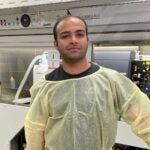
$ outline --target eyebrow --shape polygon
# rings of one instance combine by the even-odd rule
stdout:
[[[86,31],[81,29],[77,30],[76,29],[75,33],[83,32],[86,33]],[[63,31],[65,32],[61,32],[60,35],[67,34],[71,32],[69,31]]]
[[[86,33],[86,31],[81,29],[76,31],[77,32],[82,32]]]

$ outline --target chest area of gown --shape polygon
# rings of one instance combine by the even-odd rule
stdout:
[[[111,92],[109,88],[99,86],[95,86],[91,83],[83,83],[81,84],[77,84],[63,85],[56,88],[55,89],[50,95],[49,100],[50,113],[53,118],[57,117],[64,116],[67,114],[74,114],[81,113],[85,115],[88,115],[95,112],[96,111],[98,111],[104,114],[106,110],[111,112],[113,109],[109,107],[113,106],[113,97],[109,96],[111,95],[110,92]]]

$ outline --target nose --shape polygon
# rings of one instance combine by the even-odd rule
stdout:
[[[71,43],[77,43],[77,39],[75,35],[72,35],[71,38]]]

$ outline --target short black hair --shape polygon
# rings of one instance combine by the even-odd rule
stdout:
[[[88,35],[88,29],[86,21],[82,18],[78,16],[69,15],[65,15],[67,16],[64,16],[58,19],[55,24],[53,28],[53,30],[54,40],[57,41],[57,27],[60,22],[69,18],[76,18],[82,21],[85,25],[86,34]]]

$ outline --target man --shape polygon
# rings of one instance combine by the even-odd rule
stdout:
[[[120,115],[128,123],[129,123],[136,134],[142,138],[150,145],[150,101],[147,96],[140,91],[138,87],[127,78],[119,73],[115,71],[92,63],[87,60],[86,55],[89,41],[88,36],[88,30],[85,21],[78,17],[72,16],[66,16],[57,21],[54,28],[54,33],[55,45],[62,57],[63,62],[61,66],[45,77],[45,79],[38,82],[31,88],[31,94],[32,104],[25,119],[25,130],[28,150],[110,150],[115,142],[117,127],[117,121]]]

